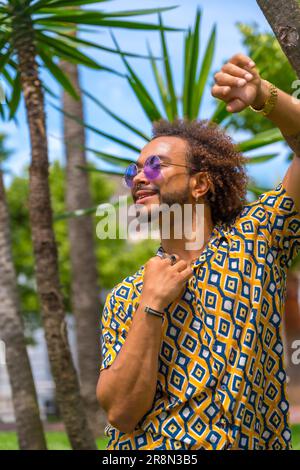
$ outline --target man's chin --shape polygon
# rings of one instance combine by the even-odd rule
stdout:
[[[160,205],[159,198],[157,198],[156,202],[150,201],[149,197],[149,201],[144,200],[146,201],[142,203],[135,202],[135,206],[137,213],[137,217],[140,223],[144,223],[149,222],[149,223],[154,220],[156,220],[159,214],[159,209]]]

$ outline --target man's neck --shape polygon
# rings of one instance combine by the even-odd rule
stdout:
[[[171,233],[169,238],[161,238],[161,245],[164,251],[169,254],[175,254],[179,256],[179,258],[184,260],[188,263],[190,263],[194,260],[199,257],[202,252],[205,248],[211,236],[214,226],[212,221],[210,212],[204,210],[204,217],[200,228],[202,231],[202,239],[200,244],[192,243],[196,246],[189,250],[192,241],[193,243],[195,240],[188,238],[183,235],[180,239],[174,237],[171,228]]]

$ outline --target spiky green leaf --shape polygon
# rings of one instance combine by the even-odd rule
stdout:
[[[271,129],[260,133],[251,138],[238,143],[238,147],[240,151],[244,152],[259,148],[280,141],[284,140],[283,139],[282,135],[279,129],[275,128],[276,129]]]
[[[22,92],[20,77],[20,73],[17,73],[13,82],[12,87],[13,92],[10,100],[8,100],[8,104],[10,112],[9,113],[9,119],[11,119],[16,116],[15,115],[17,109],[21,98],[21,90]]]
[[[99,151],[95,149],[86,146],[85,150],[90,152],[92,153],[98,158],[112,164],[125,168],[130,164],[136,162],[136,159],[128,157],[127,158],[116,155],[111,154],[104,152]]]
[[[199,31],[200,27],[201,13],[198,9],[196,16],[195,25],[194,30],[191,36],[189,58],[190,56],[189,64],[189,68],[187,78],[187,88],[186,97],[187,101],[186,110],[187,114],[186,115],[189,119],[193,119],[192,107],[196,89],[196,81],[197,65],[199,54]]]
[[[216,26],[214,26],[210,35],[203,59],[200,69],[198,79],[195,85],[195,92],[192,101],[191,105],[192,109],[192,119],[196,119],[200,113],[200,109],[205,88],[207,84],[208,78],[211,70],[212,62],[214,57],[216,40]]]
[[[161,14],[159,16],[159,23],[161,27],[160,33],[162,49],[163,53],[165,77],[168,89],[168,101],[170,104],[171,116],[171,120],[173,120],[178,116],[177,103],[177,99],[175,89],[174,80],[171,67],[167,44],[165,34],[163,27],[164,27]]]
[[[74,99],[78,100],[79,98],[78,94],[67,76],[58,65],[54,62],[50,56],[51,55],[44,54],[42,50],[38,49],[39,53],[39,54],[45,65],[48,70],[56,80],[59,84],[60,83],[64,90],[68,92]]]
[[[120,145],[125,147],[135,152],[139,153],[140,149],[134,145],[129,142],[128,142],[113,135],[100,130],[97,128],[88,124],[82,120],[73,115],[69,113],[68,113],[61,108],[51,103],[51,106],[55,109],[69,118],[80,124],[86,129],[87,129],[96,134],[106,138],[119,144]]]
[[[148,53],[149,53],[150,61],[156,84],[158,89],[162,104],[165,110],[167,118],[171,121],[172,119],[172,111],[171,106],[169,100],[168,92],[163,78],[159,71],[156,61],[152,53],[149,43],[147,43]]]
[[[256,156],[246,157],[245,158],[247,164],[251,164],[264,163],[278,157],[278,155],[277,153],[273,153],[271,154],[260,155]]]
[[[150,137],[145,134],[127,121],[123,119],[115,113],[113,112],[106,106],[97,98],[92,94],[86,91],[87,90],[82,90],[82,93],[90,99],[111,117],[115,120],[134,133],[138,136],[142,138],[147,141],[149,141]]]

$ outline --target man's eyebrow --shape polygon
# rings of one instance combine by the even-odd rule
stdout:
[[[163,155],[155,154],[156,155],[163,161],[167,162],[171,162],[171,159],[167,156]],[[141,163],[137,161],[136,164],[138,168],[142,167],[142,164]],[[148,156],[147,158],[149,158]]]
[[[167,156],[162,155],[158,155],[161,159],[167,162],[171,162],[171,159]]]

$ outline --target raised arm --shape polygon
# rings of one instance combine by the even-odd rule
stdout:
[[[256,109],[261,109],[264,105],[270,94],[270,84],[261,78],[252,59],[243,54],[236,54],[222,67],[221,71],[215,74],[215,84],[212,89],[212,95],[228,103],[226,108],[230,112],[239,112],[250,105]],[[298,210],[300,210],[300,101],[277,88],[277,98],[276,103],[272,110],[267,114],[266,118],[270,119],[280,130],[283,136],[290,147],[294,151],[295,155],[283,179],[283,185],[287,192],[294,200]]]

